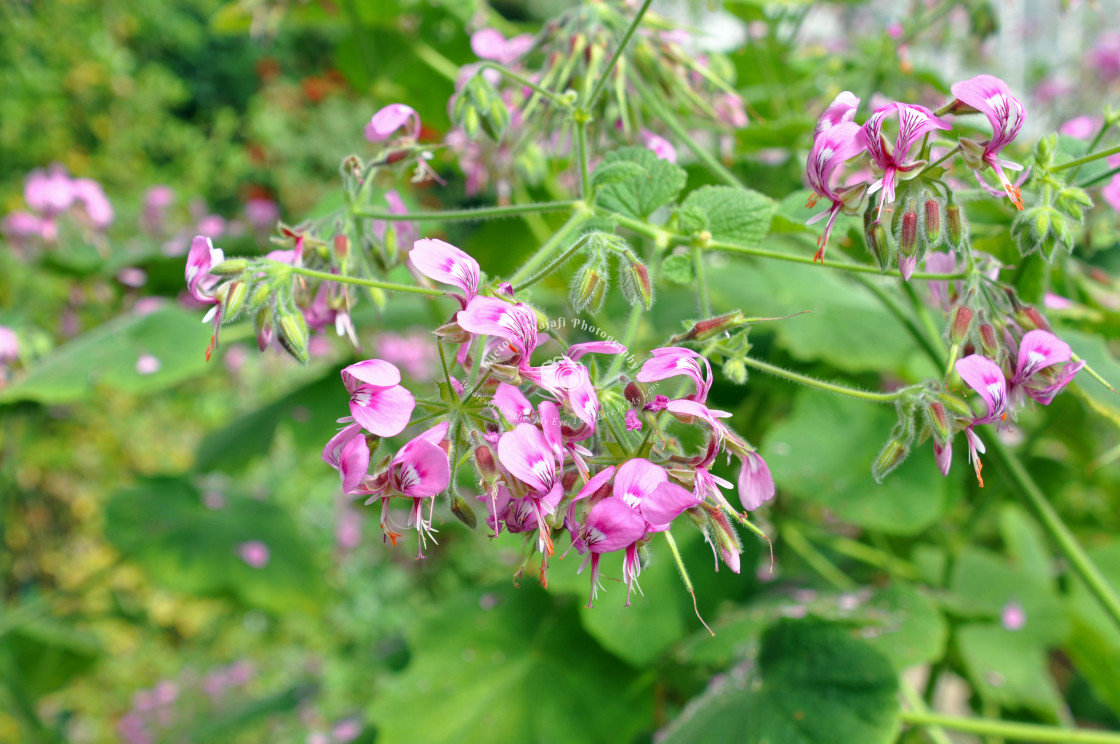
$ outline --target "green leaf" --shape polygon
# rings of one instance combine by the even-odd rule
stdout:
[[[201,314],[169,306],[146,315],[127,314],[102,325],[59,347],[33,367],[27,376],[0,392],[0,403],[21,400],[31,400],[46,404],[67,403],[91,397],[99,384],[141,395],[149,394],[203,373],[207,368],[205,353],[211,331],[209,326],[201,323]],[[151,355],[159,361],[159,370],[150,374],[142,374],[136,370],[141,355]]]
[[[784,348],[800,361],[823,361],[846,372],[900,372],[907,369],[915,352],[914,342],[896,319],[885,312],[880,301],[866,289],[835,272],[818,267],[757,260],[748,262],[738,258],[729,258],[723,268],[712,264],[708,274],[714,304],[741,308],[745,316],[770,317],[809,312],[798,317],[781,320],[770,325]],[[934,371],[923,361],[922,374]]]
[[[1101,607],[1099,602],[1080,581],[1074,581],[1070,588],[1069,608],[1073,626],[1067,648],[1079,671],[1089,682],[1097,696],[1110,707],[1115,714],[1120,716],[1120,631]],[[1091,560],[1095,563],[1111,586],[1120,586],[1120,541],[1112,540],[1087,550]]]
[[[1007,503],[1000,508],[1000,532],[1008,552],[1018,570],[1026,575],[1036,577],[1053,590],[1054,563],[1040,528],[1033,518],[1019,504]]]
[[[1120,361],[1111,353],[1107,339],[1101,336],[1089,334],[1072,328],[1064,327],[1054,330],[1062,339],[1069,343],[1074,353],[1084,360],[1098,374],[1114,387],[1120,383]],[[1081,370],[1070,388],[1093,409],[1120,427],[1120,394],[1110,389],[1088,374],[1087,370]]]
[[[692,257],[686,254],[676,254],[668,257],[661,263],[660,270],[662,278],[674,284],[687,285],[694,281],[694,271]]]
[[[812,619],[794,621],[782,620],[763,636],[756,667],[738,667],[712,684],[666,731],[662,744],[721,744],[728,742],[802,744],[883,744],[893,741],[898,725],[897,682],[895,672],[885,657],[866,643],[852,637],[847,630],[835,624]]]
[[[635,179],[647,177],[648,173],[646,169],[636,162],[619,161],[601,165],[596,168],[592,174],[591,182],[594,189],[604,185],[621,183]]]
[[[596,202],[604,208],[638,219],[645,219],[657,209],[676,200],[687,179],[686,171],[674,164],[658,158],[652,151],[640,146],[629,146],[607,153],[600,168],[618,163],[628,163],[636,165],[645,171],[645,175],[623,182],[604,185],[597,193]]]
[[[323,590],[322,576],[285,509],[274,503],[223,492],[218,508],[207,507],[200,492],[181,479],[165,477],[148,479],[137,486],[117,492],[109,500],[105,513],[107,538],[121,554],[139,564],[154,582],[170,589],[203,596],[230,595],[248,605],[277,612],[299,609],[311,613],[318,611]],[[261,541],[270,549],[269,561],[264,567],[252,568],[237,553],[242,542]]]
[[[1060,722],[1059,711],[1064,704],[1049,670],[1048,654],[1045,648],[1021,632],[1011,632],[997,625],[983,624],[969,624],[958,628],[956,641],[968,674],[981,697],[1003,706],[1014,708],[1027,708],[1052,723]]]
[[[871,480],[870,466],[897,419],[893,408],[842,398],[806,389],[797,395],[791,416],[770,430],[762,446],[762,451],[778,487],[779,499],[784,494],[827,508],[843,521],[892,534],[915,534],[939,521],[952,506],[952,481],[939,475],[930,445],[916,452],[878,485]]]
[[[100,656],[100,649],[95,638],[72,628],[53,618],[42,618],[34,624],[26,625],[0,639],[0,655],[9,653],[16,669],[21,670],[22,686],[31,697],[38,697],[62,688],[69,680],[91,668]]]
[[[734,243],[751,247],[758,246],[769,231],[774,204],[770,198],[756,191],[739,189],[734,187],[709,185],[701,187],[690,193],[682,205],[682,210],[698,209],[707,215],[709,230],[714,240]]]
[[[631,669],[604,652],[582,631],[573,598],[548,594],[526,581],[519,590],[504,584],[484,591],[472,590],[444,602],[431,615],[405,629],[412,655],[410,663],[400,675],[387,678],[374,696],[369,716],[379,728],[379,742],[415,741],[419,731],[425,744],[455,744],[476,739],[484,731],[486,740],[498,742],[526,741],[571,744],[629,742],[638,731],[651,727],[652,697]],[[573,700],[589,703],[573,706]]]

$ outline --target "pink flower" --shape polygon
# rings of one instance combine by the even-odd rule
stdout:
[[[401,128],[405,128],[404,136],[409,139],[416,140],[420,132],[420,119],[416,111],[407,105],[399,103],[395,103],[384,107],[375,113],[365,128],[365,136],[368,141],[375,143],[385,141]]]
[[[395,366],[382,360],[372,359],[348,366],[341,373],[344,384],[351,396],[350,409],[353,419],[369,432],[382,437],[394,436],[399,433],[408,425],[415,403],[412,394],[400,385],[400,372]]]
[[[464,292],[463,296],[453,295],[464,308],[476,297],[480,278],[480,268],[478,262],[462,250],[444,241],[436,239],[423,239],[416,241],[409,254],[409,259],[421,274],[441,283],[456,286]]]
[[[498,442],[497,453],[500,464],[525,488],[518,488],[524,494],[520,501],[511,498],[509,509],[516,523],[523,523],[527,516],[538,529],[538,550],[545,556],[553,556],[554,548],[545,516],[553,514],[563,496],[563,487],[558,474],[558,461],[556,449],[541,430],[529,423],[520,423],[512,430],[502,435]],[[509,484],[513,489],[517,484]]]
[[[5,364],[13,362],[19,359],[19,339],[15,332],[11,329],[5,326],[0,326],[0,364]]]
[[[743,100],[738,94],[726,93],[716,97],[713,103],[713,108],[719,120],[732,128],[739,129],[748,126],[749,120]]]
[[[634,509],[619,498],[605,498],[593,506],[584,520],[579,533],[579,545],[591,555],[578,570],[582,571],[589,561],[591,565],[591,591],[588,607],[592,607],[599,588],[600,555],[626,549],[624,559],[624,580],[628,586],[627,604],[629,604],[629,588],[640,570],[640,563],[637,556],[636,543],[646,535],[646,520]]]
[[[955,369],[962,379],[980,395],[986,406],[986,414],[972,420],[973,425],[989,423],[1000,420],[1006,409],[1008,401],[1007,381],[1000,367],[994,362],[979,354],[973,354],[955,362]]]
[[[239,544],[237,547],[237,553],[242,560],[248,565],[253,568],[260,569],[267,565],[270,560],[270,549],[266,544],[258,540],[254,540]]]
[[[280,218],[279,206],[272,199],[257,197],[248,200],[244,207],[246,218],[256,231],[269,232]]]
[[[48,216],[53,216],[65,211],[72,205],[76,197],[72,181],[63,169],[57,165],[46,171],[36,169],[28,175],[25,181],[24,197],[29,207]]]
[[[509,67],[529,50],[534,45],[534,37],[528,33],[515,36],[507,40],[503,34],[493,28],[484,28],[472,34],[470,41],[472,51],[481,59],[494,61],[501,65]]]
[[[1002,607],[1000,615],[1001,624],[1005,630],[1014,632],[1022,629],[1026,623],[1026,614],[1021,604],[1011,600]]]
[[[896,102],[875,111],[861,129],[861,136],[874,165],[883,171],[883,176],[868,188],[868,195],[882,190],[878,215],[882,213],[883,206],[895,202],[895,185],[898,174],[912,173],[925,166],[926,160],[908,160],[909,150],[922,136],[935,129],[946,130],[952,128],[949,124],[937,117],[928,109],[922,106]],[[897,111],[899,127],[893,150],[882,133],[884,118]]]
[[[704,403],[712,384],[712,372],[708,360],[695,351],[682,347],[665,347],[652,350],[650,359],[645,362],[637,375],[637,381],[645,383],[656,382],[678,376],[686,376],[696,384],[696,392],[686,397],[686,399]]]
[[[144,194],[143,208],[140,219],[142,228],[148,232],[157,234],[163,232],[166,215],[168,209],[174,201],[174,191],[166,185],[158,185],[150,188]]]
[[[819,118],[814,131],[814,143],[820,134],[837,125],[847,122],[852,122],[856,113],[860,99],[849,91],[842,91],[830,104]]]
[[[431,527],[433,497],[444,491],[450,483],[450,461],[443,446],[449,427],[448,422],[443,422],[412,439],[399,450],[385,471],[372,478],[367,478],[356,492],[371,495],[366,504],[380,498],[382,509],[380,525],[386,536],[395,546],[400,535],[389,518],[389,499],[395,496],[411,499],[412,503],[406,527],[416,526],[419,540],[419,558],[423,557],[422,551],[428,539],[434,540],[435,529]],[[425,501],[429,507],[428,517],[424,516]]]
[[[669,141],[662,137],[646,129],[642,129],[639,134],[642,140],[643,146],[654,153],[660,159],[673,163],[677,163],[677,154],[675,149]]]
[[[1100,125],[1099,120],[1090,116],[1082,115],[1069,120],[1063,123],[1058,129],[1059,133],[1081,140],[1089,139],[1096,132]]]
[[[811,218],[807,224],[811,224],[827,217],[828,221],[824,232],[818,242],[818,251],[813,260],[823,261],[826,247],[836,217],[849,203],[862,197],[862,185],[851,187],[834,189],[831,182],[838,168],[847,161],[861,154],[866,146],[859,126],[844,117],[854,114],[854,107],[847,111],[834,111],[835,103],[825,114],[842,117],[835,123],[830,123],[823,117],[818,123],[818,130],[806,164],[808,182],[815,194],[810,200],[808,206],[814,206],[819,196],[831,201],[830,209]]]
[[[438,364],[438,354],[426,332],[414,331],[406,335],[387,332],[378,334],[375,338],[375,346],[379,357],[402,368],[411,377],[420,381],[430,381],[433,376],[433,370]]]
[[[757,509],[764,503],[772,499],[776,492],[772,476],[763,458],[756,452],[748,452],[741,460],[741,466],[738,481],[738,490],[740,499],[745,510],[749,512]]]
[[[537,315],[532,309],[520,303],[511,303],[490,297],[478,296],[471,300],[466,307],[457,314],[457,322],[461,328],[471,334],[491,336],[505,341],[504,348],[488,348],[487,359],[527,368],[529,357],[538,344]]]
[[[190,295],[199,303],[212,306],[201,322],[213,322],[213,334],[206,352],[207,362],[211,357],[212,351],[216,349],[218,344],[218,333],[221,322],[222,301],[215,293],[222,281],[222,277],[209,274],[209,269],[225,261],[223,250],[214,247],[209,237],[199,235],[193,239],[186,263],[185,277]]]
[[[160,360],[156,357],[150,354],[141,354],[138,359],[136,365],[136,370],[139,375],[148,375],[153,374],[159,371],[162,365]]]
[[[533,413],[533,406],[518,387],[500,381],[491,399],[491,405],[504,418],[511,423],[516,424],[531,421]]]
[[[82,202],[91,221],[96,229],[105,229],[110,225],[114,216],[113,209],[100,184],[90,179],[76,179],[71,185],[73,197],[78,201]]]
[[[322,460],[337,470],[341,476],[343,489],[346,494],[355,494],[368,473],[370,454],[360,423],[353,423],[339,431],[325,446],[321,456]]]
[[[1013,204],[1021,211],[1024,207],[1019,188],[1010,182],[1004,172],[1004,168],[1017,171],[1023,170],[1021,165],[998,158],[1000,152],[1016,138],[1025,121],[1026,113],[1022,103],[1012,96],[1006,83],[998,78],[988,75],[979,75],[968,80],[956,83],[950,87],[958,101],[986,116],[991,124],[993,132],[991,139],[978,143],[966,138],[960,138],[962,153],[967,164],[977,171],[986,166],[993,170]]]
[[[1015,407],[1022,402],[1022,395],[1026,395],[1042,405],[1048,405],[1085,365],[1083,361],[1067,364],[1073,358],[1069,345],[1050,332],[1042,330],[1031,330],[1020,339],[1016,369],[1011,384],[1011,406]],[[1054,369],[1055,365],[1065,365],[1060,369]]]

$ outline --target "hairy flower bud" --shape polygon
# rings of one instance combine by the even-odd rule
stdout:
[[[279,317],[277,325],[277,338],[281,345],[295,358],[303,364],[306,364],[309,358],[307,349],[308,337],[308,329],[303,315],[299,313],[283,312]]]
[[[909,447],[908,443],[896,437],[892,437],[887,442],[872,465],[872,474],[877,483],[882,483],[885,477],[902,463],[909,456]]]
[[[947,237],[948,241],[953,248],[960,248],[964,237],[966,224],[964,216],[959,206],[951,203],[946,206]]]
[[[468,502],[456,493],[451,500],[451,511],[461,522],[473,530],[477,527],[477,517]]]
[[[745,362],[740,358],[735,357],[728,359],[723,363],[722,370],[727,379],[736,384],[741,385],[746,384],[748,377],[748,371]]]
[[[249,262],[244,259],[228,259],[210,268],[207,272],[213,275],[226,276],[236,276],[241,274],[248,268]]]
[[[631,406],[638,408],[645,404],[645,395],[642,387],[637,383],[632,381],[627,383],[624,389],[624,396]]]
[[[435,331],[436,336],[447,343],[460,344],[470,341],[471,335],[459,326],[458,322],[452,320],[438,327]]]
[[[596,314],[601,309],[609,283],[609,276],[603,261],[597,257],[583,265],[574,277],[569,297],[574,308],[581,312],[586,310]]]
[[[950,340],[955,344],[959,344],[967,337],[971,324],[973,316],[973,312],[969,307],[961,305],[957,310],[954,316],[950,329]]]
[[[924,227],[925,237],[930,248],[934,247],[940,242],[941,236],[941,204],[937,199],[929,198],[924,202]]]
[[[938,404],[943,405],[947,411],[960,418],[971,418],[973,414],[966,401],[959,397],[950,393],[942,392],[937,395],[937,400]]]
[[[686,340],[702,341],[717,336],[740,326],[747,322],[745,317],[739,310],[729,313],[696,322],[689,330],[670,339],[671,343],[676,344]]]
[[[944,404],[938,401],[934,401],[927,404],[924,411],[926,421],[935,440],[942,444],[948,443],[951,433],[950,422]]]
[[[476,467],[482,479],[487,482],[492,482],[497,479],[499,473],[492,450],[486,445],[480,445],[473,450],[473,456]]]
[[[881,271],[887,271],[891,264],[894,252],[894,247],[883,224],[876,219],[865,228],[865,237],[867,245]]]
[[[641,305],[645,310],[649,310],[653,303],[653,290],[647,267],[635,257],[624,258],[620,272],[622,294],[632,306]]]
[[[1033,306],[1021,306],[1016,309],[1015,314],[1016,321],[1027,331],[1034,330],[1038,330],[1051,331],[1050,324],[1042,314]]]
[[[985,356],[993,359],[997,357],[1000,347],[995,328],[989,323],[981,323],[978,328],[981,348]]]
[[[271,298],[272,294],[272,288],[266,283],[262,283],[255,288],[249,298],[248,303],[248,310],[251,312],[256,312],[264,309]]]
[[[740,555],[742,551],[742,544],[738,534],[730,523],[722,509],[717,508],[705,503],[702,510],[695,510],[707,516],[707,522],[702,529],[705,538],[713,548],[713,552],[718,551],[720,557],[730,570],[736,573],[740,573]]]
[[[223,320],[231,320],[237,316],[243,307],[248,293],[248,286],[246,282],[242,281],[236,281],[227,285],[223,288],[224,292],[223,307]]]
[[[259,350],[263,352],[267,349],[274,337],[274,330],[271,312],[267,307],[258,311],[255,318],[256,332],[256,336]]]
[[[903,279],[908,281],[916,267],[919,256],[918,233],[918,215],[915,208],[915,202],[911,198],[899,222],[897,239],[899,247],[898,266]]]

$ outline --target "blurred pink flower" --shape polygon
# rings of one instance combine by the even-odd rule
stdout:
[[[1005,630],[1014,632],[1022,629],[1026,624],[1026,614],[1021,604],[1017,602],[1011,601],[1004,605],[1001,611],[1001,624]]]
[[[237,547],[237,553],[242,560],[248,565],[253,568],[258,569],[265,567],[270,561],[270,548],[264,543],[257,540],[240,543]]]
[[[411,377],[419,381],[430,381],[433,377],[438,359],[438,353],[428,333],[424,331],[414,331],[404,335],[389,332],[378,334],[374,340],[375,347],[380,358],[401,368]]]
[[[1069,120],[1062,124],[1059,128],[1059,133],[1078,139],[1088,139],[1096,132],[1100,125],[1099,118],[1082,115]]]

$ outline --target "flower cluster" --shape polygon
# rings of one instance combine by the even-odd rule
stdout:
[[[891,226],[898,249],[898,264],[901,274],[908,280],[926,250],[939,241],[941,202],[937,191],[943,188],[952,207],[952,192],[941,183],[926,179],[914,180],[931,168],[929,160],[933,145],[928,142],[931,133],[953,129],[941,115],[984,114],[993,130],[990,138],[980,141],[960,135],[957,145],[936,162],[941,163],[957,152],[983,188],[996,195],[1006,194],[1018,210],[1024,207],[1018,184],[1010,182],[1005,170],[1022,170],[1022,166],[1000,158],[1000,152],[1016,138],[1027,116],[1024,108],[1002,80],[985,74],[952,85],[953,100],[937,112],[916,104],[891,102],[876,109],[861,127],[854,120],[860,100],[850,92],[840,93],[819,119],[806,166],[806,178],[814,194],[810,206],[819,198],[830,202],[829,210],[813,217],[809,223],[828,217],[815,259],[822,261],[836,216],[842,211],[855,215],[865,195],[879,194],[877,207],[868,206],[865,216],[869,246],[884,269],[890,262],[893,248],[882,225],[884,211],[893,211]],[[876,179],[868,180],[861,169],[847,179],[844,171],[865,154]],[[883,132],[886,121],[893,116],[897,119],[897,132],[893,144]],[[1002,188],[991,187],[980,173],[990,169]]]
[[[114,211],[100,184],[93,180],[84,178],[72,178],[63,167],[56,165],[44,170],[34,170],[25,178],[24,197],[28,211],[18,210],[6,215],[0,225],[0,229],[14,245],[25,247],[36,245],[55,245],[59,238],[59,220],[65,216],[71,217],[81,226],[96,232],[104,231],[113,221]]]
[[[752,512],[774,496],[775,488],[766,464],[752,447],[721,420],[731,415],[706,406],[713,375],[707,359],[683,346],[655,349],[633,379],[597,377],[594,365],[582,361],[590,354],[614,357],[627,353],[622,345],[610,340],[572,344],[543,364],[533,364],[534,351],[554,339],[541,332],[537,312],[517,299],[508,285],[500,285],[492,295],[480,293],[480,267],[471,256],[443,240],[421,239],[408,254],[413,267],[425,277],[448,286],[458,309],[436,332],[442,345],[456,347],[440,400],[419,400],[401,384],[400,370],[385,360],[368,359],[341,370],[351,409],[343,429],[325,446],[322,459],[338,471],[344,492],[381,503],[381,528],[394,545],[402,535],[389,510],[394,499],[409,504],[406,526],[418,530],[420,556],[437,531],[433,526],[434,498],[448,491],[455,516],[474,524],[473,510],[459,494],[455,472],[467,451],[477,472],[479,495],[493,537],[504,531],[525,534],[532,549],[541,554],[541,582],[547,583],[548,559],[555,555],[557,538],[567,532],[571,546],[590,563],[594,598],[603,554],[623,554],[623,578],[629,590],[637,587],[641,549],[683,513],[700,527],[722,562],[738,573],[741,544],[728,518],[743,520],[722,492],[733,485],[710,472],[720,455],[740,459],[738,491],[743,508]],[[705,444],[697,454],[672,452],[649,443],[671,420],[702,429]],[[371,467],[383,439],[402,433],[419,404],[437,421]],[[669,381],[683,381],[691,391],[675,398],[651,392]],[[615,386],[623,386],[629,407],[604,409],[603,398],[619,399]],[[618,422],[631,432],[649,427],[642,442],[619,434]]]

